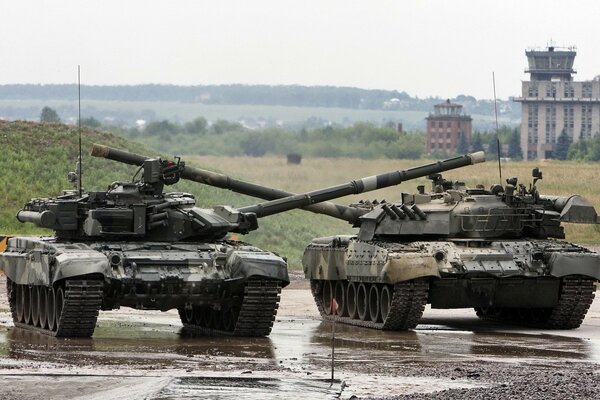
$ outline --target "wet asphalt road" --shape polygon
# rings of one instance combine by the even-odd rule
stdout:
[[[257,398],[387,398],[399,396],[430,398],[600,398],[600,299],[594,303],[582,327],[571,331],[545,331],[505,326],[477,319],[472,310],[427,310],[421,324],[413,332],[384,332],[340,325],[336,325],[335,382],[331,385],[331,342],[332,324],[320,321],[307,286],[298,281],[283,292],[279,313],[271,337],[258,339],[238,338],[191,338],[180,335],[181,326],[176,312],[143,312],[127,309],[102,313],[93,339],[56,339],[14,328],[5,309],[0,314],[0,398],[35,399],[71,398],[102,399]],[[4,293],[0,306],[6,307]]]

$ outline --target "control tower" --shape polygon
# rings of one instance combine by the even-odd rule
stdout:
[[[573,67],[576,52],[574,48],[563,49],[557,50],[553,45],[544,50],[527,50],[526,53],[529,68],[524,71],[531,75],[531,81],[572,81],[572,75],[576,73]]]
[[[557,141],[560,135],[566,134],[570,142],[589,139],[600,134],[600,78],[584,81],[574,81],[573,76],[576,72],[573,67],[576,51],[574,47],[560,48],[550,46],[544,49],[530,49],[525,51],[529,67],[524,71],[530,74],[530,80],[522,82],[521,96],[512,99],[522,104],[521,123],[521,147],[525,160],[563,157],[557,151]]]

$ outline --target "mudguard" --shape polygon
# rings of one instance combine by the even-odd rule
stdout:
[[[105,277],[111,273],[109,263],[105,255],[82,244],[75,245],[61,244],[35,237],[8,238],[5,251],[0,254],[0,269],[4,271],[5,275],[13,281],[18,284],[47,286],[62,279],[93,274],[101,274]]]
[[[600,254],[594,253],[554,252],[551,255],[548,263],[550,267],[550,274],[557,277],[561,277],[569,275],[581,275],[591,277],[600,280]]]
[[[238,278],[249,278],[254,277],[278,280],[282,281],[284,287],[289,283],[289,278],[287,268],[287,263],[280,257],[268,252],[247,251],[235,250],[228,253],[226,263],[231,271],[231,277],[235,279]]]

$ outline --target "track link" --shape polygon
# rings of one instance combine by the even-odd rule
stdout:
[[[67,280],[65,284],[64,299],[60,316],[57,316],[57,328],[54,330],[20,322],[14,317],[15,326],[21,328],[56,337],[92,337],[95,328],[99,311],[102,303],[103,289],[103,282],[99,280]]]
[[[270,334],[275,319],[279,304],[281,289],[281,282],[274,280],[266,280],[250,279],[245,282],[243,299],[234,315],[235,319],[233,328],[228,330],[205,326],[201,324],[188,322],[180,309],[180,316],[186,332],[193,335],[210,336],[264,337]]]
[[[7,296],[9,303],[11,314],[13,321],[17,321],[16,300],[16,284],[13,283],[11,279],[7,277],[6,280]]]
[[[417,325],[423,314],[428,299],[429,285],[428,281],[424,280],[413,280],[397,283],[393,287],[393,293],[389,311],[387,316],[384,321],[378,322],[363,320],[337,315],[335,317],[336,322],[375,329],[384,330],[407,330],[414,329]],[[311,291],[320,314],[323,319],[333,321],[334,316],[326,314],[322,298],[318,289],[318,281],[311,279]]]
[[[548,329],[574,329],[579,327],[583,321],[586,315],[588,310],[594,299],[596,290],[595,284],[596,280],[586,277],[571,276],[562,278],[561,287],[561,291],[558,303],[555,307],[549,308],[488,308],[486,309],[476,308],[477,315],[483,319],[515,324],[538,327]]]

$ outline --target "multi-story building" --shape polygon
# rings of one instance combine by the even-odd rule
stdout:
[[[434,112],[427,117],[427,152],[441,151],[449,153],[456,153],[457,147],[461,136],[464,134],[468,144],[471,140],[472,126],[472,118],[468,115],[462,114],[462,105],[452,103],[448,100],[445,102],[434,106]]]
[[[600,133],[600,81],[598,77],[591,81],[573,81],[573,75],[577,72],[572,68],[576,52],[574,48],[560,49],[549,47],[543,50],[527,50],[528,68],[525,72],[530,74],[530,81],[522,81],[522,95],[513,99],[522,104],[521,134],[521,146],[524,159],[553,158],[557,138],[564,130],[569,136],[571,141],[587,139]]]

